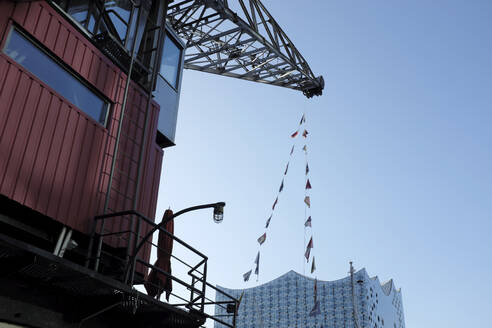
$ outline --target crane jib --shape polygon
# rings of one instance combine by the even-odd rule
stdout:
[[[184,0],[171,3],[167,13],[168,20],[176,32],[186,43],[186,51],[184,63],[185,68],[262,83],[269,84],[302,91],[305,96],[309,98],[321,95],[324,88],[324,80],[322,76],[315,76],[309,65],[276,21],[259,0],[238,0],[234,1],[218,0]]]

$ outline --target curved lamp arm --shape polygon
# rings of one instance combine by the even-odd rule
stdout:
[[[147,240],[155,231],[163,226],[175,218],[185,213],[201,209],[210,208],[218,209],[222,208],[226,205],[225,202],[216,202],[218,203],[213,203],[195,206],[184,209],[177,212],[171,216],[162,221],[151,229],[142,239],[135,249],[133,256],[136,257],[136,256]]]

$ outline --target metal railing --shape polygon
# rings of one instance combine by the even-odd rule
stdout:
[[[134,287],[142,293],[147,294],[146,289],[152,289],[161,291],[155,298],[162,302],[161,297],[165,292],[169,298],[167,302],[171,305],[196,314],[204,319],[211,319],[228,327],[235,327],[236,311],[238,304],[238,300],[218,289],[207,281],[207,257],[184,241],[167,231],[142,214],[133,210],[96,216],[86,259],[86,266],[121,282],[130,287]],[[150,238],[144,242],[144,246],[136,253],[137,245],[141,243],[143,236],[153,229],[157,229],[154,233],[172,239],[174,250],[183,256],[178,257],[168,250],[161,247]],[[172,262],[172,271],[184,274],[188,278],[183,278],[169,272],[154,263],[156,252],[169,256]],[[149,277],[152,272],[172,282],[173,286],[172,290],[164,290],[163,286],[152,282]],[[224,308],[230,317],[227,323],[222,317],[209,313],[214,313],[214,309],[210,310],[211,305]],[[214,292],[222,294],[226,301],[215,302],[209,294]]]

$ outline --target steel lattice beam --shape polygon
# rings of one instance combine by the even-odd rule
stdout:
[[[321,95],[324,87],[324,78],[315,76],[306,61],[271,15],[259,0],[181,0],[173,3],[168,9],[168,18],[171,24],[180,37],[186,41],[185,68],[196,70],[299,90],[309,98],[315,95]]]

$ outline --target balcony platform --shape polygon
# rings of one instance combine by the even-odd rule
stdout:
[[[200,327],[205,321],[207,315],[194,310],[188,311],[150,297],[132,287],[82,266],[51,254],[51,253],[0,233],[0,314],[0,320],[17,324],[43,328],[72,327],[178,327],[189,328]]]

